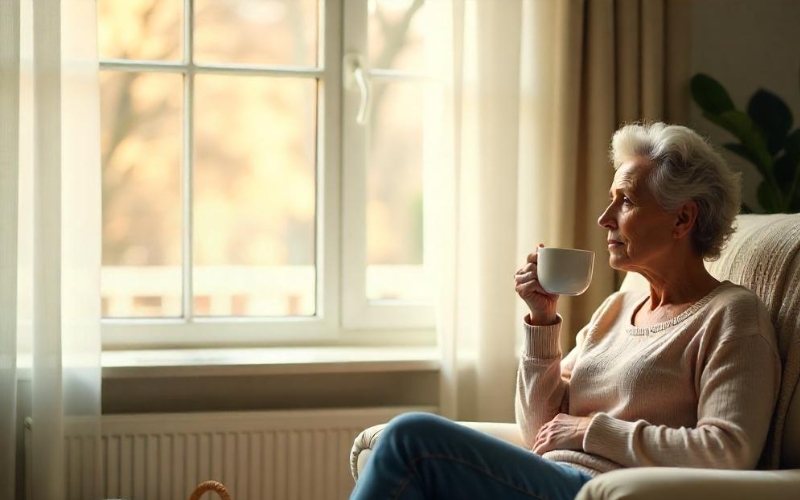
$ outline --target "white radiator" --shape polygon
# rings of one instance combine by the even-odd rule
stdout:
[[[408,411],[435,411],[435,408],[388,408],[325,410],[124,415],[102,416],[103,491],[105,497],[135,500],[186,500],[197,483],[210,479],[224,482],[234,500],[310,500],[323,499],[340,500],[348,498],[354,484],[349,469],[349,454],[355,437],[366,427],[383,422],[400,413]],[[91,466],[83,455],[92,448],[90,441],[79,435],[69,435],[72,429],[79,433],[79,425],[67,425],[65,443],[67,490],[69,500],[82,498],[91,479]],[[216,498],[209,492],[203,500]]]

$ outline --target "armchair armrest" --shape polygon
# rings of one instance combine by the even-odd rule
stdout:
[[[350,460],[351,474],[356,481],[359,475],[364,468],[371,454],[372,450],[377,443],[380,435],[387,424],[380,424],[371,427],[361,432],[355,439],[351,452]],[[466,422],[456,422],[458,423],[493,436],[515,445],[525,447],[516,424],[508,423]]]
[[[612,471],[601,475],[586,483],[577,496],[575,500],[673,500],[677,498],[684,500],[706,500],[712,498],[724,498],[728,500],[750,500],[756,497],[760,500],[781,500],[796,497],[800,489],[800,470],[756,471],[745,471],[677,468],[644,467]]]

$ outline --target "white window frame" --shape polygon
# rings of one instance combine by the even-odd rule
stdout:
[[[193,38],[193,0],[184,0],[184,59],[179,62],[141,62],[124,60],[102,60],[100,70],[169,72],[184,74],[182,191],[183,195],[183,318],[108,318],[102,320],[103,349],[226,346],[353,344],[430,344],[435,340],[433,306],[402,303],[373,303],[366,299],[366,128],[355,123],[360,95],[343,90],[343,57],[347,50],[367,55],[367,0],[319,0],[319,57],[317,67],[299,68],[229,64],[192,64]],[[253,73],[274,77],[313,77],[318,79],[318,95],[315,235],[316,239],[316,315],[311,317],[194,317],[192,277],[192,193],[194,74],[240,74]],[[403,81],[413,77],[386,70],[369,70],[370,77],[379,80]]]
[[[372,329],[387,328],[414,329],[433,328],[435,321],[433,305],[398,301],[370,301],[367,297],[367,230],[366,226],[367,178],[367,152],[369,144],[368,126],[359,124],[356,120],[361,104],[361,96],[359,92],[345,90],[343,100],[342,129],[343,133],[342,172],[343,213],[342,224],[343,245],[346,249],[342,256],[342,302],[343,326],[347,329]],[[368,51],[368,0],[346,0],[344,23],[344,54],[357,54],[366,62]],[[414,82],[425,77],[383,68],[364,67],[368,80],[380,83],[393,82]]]

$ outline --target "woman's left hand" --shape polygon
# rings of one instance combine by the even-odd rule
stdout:
[[[578,417],[566,414],[560,413],[549,422],[543,425],[537,433],[532,451],[540,455],[550,451],[559,449],[578,450],[583,450],[583,439],[592,417]]]

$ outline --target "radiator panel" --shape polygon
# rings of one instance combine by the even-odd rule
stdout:
[[[362,409],[131,415],[108,415],[101,418],[102,438],[100,456],[103,461],[102,485],[105,498],[121,498],[133,500],[186,500],[196,484],[212,478],[224,483],[235,500],[340,500],[348,498],[353,486],[349,468],[349,454],[354,438],[366,427],[387,421],[397,414],[409,411],[436,412],[434,407],[418,408],[376,408]],[[95,478],[91,452],[95,441],[78,425],[65,425],[66,490],[70,499],[85,499]],[[202,500],[216,498],[211,494],[206,494]],[[34,424],[28,432],[35,432]]]

